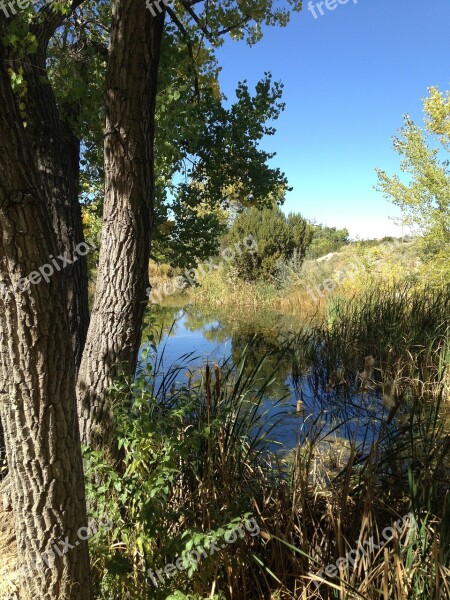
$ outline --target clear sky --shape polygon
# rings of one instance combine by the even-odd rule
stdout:
[[[285,84],[285,111],[276,123],[277,134],[263,143],[265,149],[278,152],[273,162],[285,172],[293,189],[288,195],[283,210],[300,212],[306,217],[331,226],[348,227],[352,237],[380,237],[384,235],[400,235],[401,230],[388,218],[400,213],[373,188],[377,181],[374,169],[378,166],[390,173],[399,172],[399,158],[392,149],[391,138],[402,124],[402,114],[409,113],[418,124],[423,122],[421,101],[430,85],[438,85],[442,90],[450,89],[450,0],[357,0],[351,0],[331,11],[324,8],[324,15],[314,19],[305,0],[303,12],[293,14],[287,28],[266,28],[262,41],[250,49],[242,42],[228,41],[219,51],[222,91],[232,100],[237,81],[245,79],[252,85],[267,71]]]

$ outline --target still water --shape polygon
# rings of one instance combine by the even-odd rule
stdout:
[[[296,334],[306,326],[293,316],[274,311],[242,307],[234,310],[184,304],[181,297],[170,304],[152,307],[152,313],[160,332],[157,361],[160,376],[169,369],[180,366],[176,381],[185,384],[191,372],[204,368],[206,364],[238,364],[243,352],[247,351],[249,368],[261,364],[258,376],[262,386],[271,381],[264,391],[261,409],[266,414],[267,428],[277,422],[269,436],[278,448],[285,452],[295,448],[312,430],[319,431],[323,440],[333,435],[340,438],[353,439],[361,446],[371,442],[379,419],[379,398],[367,396],[363,398],[341,394],[324,392],[311,375],[313,370],[303,364],[303,370],[299,368],[296,352]]]

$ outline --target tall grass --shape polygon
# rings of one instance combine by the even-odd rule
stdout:
[[[250,283],[239,280],[230,280],[228,277],[228,270],[221,264],[218,269],[199,276],[199,285],[188,289],[189,298],[194,303],[223,306],[232,305],[236,305],[257,307],[270,306],[272,304],[277,292],[273,283],[266,281],[259,281],[255,283]]]
[[[87,491],[99,513],[106,513],[118,524],[115,529],[100,533],[92,542],[98,597],[103,600],[159,598],[306,599],[428,600],[450,598],[450,500],[448,495],[450,442],[448,405],[449,339],[449,289],[422,294],[405,288],[373,292],[350,304],[336,303],[323,326],[307,329],[280,349],[280,354],[295,351],[293,370],[297,386],[298,445],[292,456],[274,454],[269,440],[277,419],[284,419],[281,402],[277,417],[269,417],[262,399],[273,378],[263,369],[266,359],[277,369],[272,355],[251,364],[249,348],[236,364],[208,367],[197,374],[189,369],[194,355],[186,355],[184,364],[159,375],[154,371],[155,360],[144,363],[132,384],[117,386],[117,428],[123,456],[118,469],[102,453],[87,453],[88,466],[102,477],[102,485]],[[258,538],[247,536],[202,559],[197,567],[177,573],[156,586],[146,575],[147,569],[162,569],[191,548],[217,538],[231,524],[252,514],[262,529]],[[393,532],[393,539],[385,541],[383,530],[410,512],[415,517]],[[352,562],[335,561],[372,539],[372,547]]]
[[[364,366],[365,357],[372,356],[376,363],[372,379],[379,391],[389,382],[394,386],[396,399],[400,400],[404,382],[408,386],[415,384],[415,393],[420,395],[436,383],[440,384],[445,363],[448,358],[448,344],[450,328],[450,287],[418,291],[405,285],[378,289],[369,289],[365,294],[350,301],[337,298],[329,305],[324,324],[317,326],[309,333],[313,342],[299,347],[304,350],[301,360],[314,366],[313,373],[321,378],[322,387],[326,389],[334,371],[338,371],[340,382],[350,387],[354,379]]]

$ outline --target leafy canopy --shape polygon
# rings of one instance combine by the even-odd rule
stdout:
[[[394,138],[394,148],[402,158],[400,170],[407,175],[405,183],[398,175],[388,176],[384,171],[377,169],[379,183],[377,187],[384,195],[401,209],[404,223],[421,235],[426,249],[433,252],[448,252],[450,245],[450,174],[448,154],[450,147],[450,91],[445,95],[433,86],[429,91],[429,96],[423,100],[425,119],[425,130],[416,125],[407,114],[404,118],[404,127],[400,130],[401,136]]]
[[[262,205],[275,195],[282,198],[289,185],[281,170],[268,165],[274,154],[260,149],[260,140],[275,133],[273,124],[285,106],[281,103],[282,84],[273,82],[270,74],[266,73],[252,92],[245,82],[238,83],[235,101],[230,103],[220,91],[218,79],[220,68],[215,54],[227,35],[252,45],[262,38],[262,26],[287,25],[289,18],[288,7],[299,10],[302,2],[289,0],[283,7],[272,0],[222,0],[204,3],[193,0],[176,0],[167,7],[157,99],[155,164],[156,184],[156,235],[153,246],[154,256],[177,266],[190,266],[214,253],[224,226],[222,210],[229,206]],[[17,91],[24,120],[27,112],[27,84],[22,62],[25,56],[32,64],[34,52],[46,52],[48,72],[42,72],[42,82],[51,87],[56,97],[62,119],[81,144],[81,203],[97,205],[90,215],[101,215],[104,177],[103,168],[104,83],[111,21],[111,2],[51,0],[46,4],[40,0],[1,26],[4,35],[1,43],[6,44],[12,57],[10,75]],[[38,26],[55,25],[47,46],[38,48]]]

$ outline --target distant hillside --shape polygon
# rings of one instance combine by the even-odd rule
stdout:
[[[399,278],[408,279],[413,282],[418,276],[422,263],[418,255],[418,249],[414,239],[402,239],[386,238],[382,240],[373,240],[353,242],[341,247],[338,251],[329,253],[318,258],[305,260],[295,282],[293,278],[291,285],[301,285],[305,287],[318,287],[325,292],[335,291],[339,286],[343,290],[356,289],[366,285],[371,281],[380,280],[387,283]]]
[[[272,301],[273,305],[283,309],[300,310],[306,313],[317,310],[319,303],[323,309],[325,305],[334,295],[349,297],[366,291],[369,286],[382,286],[400,282],[409,283],[414,286],[424,280],[422,273],[428,268],[421,259],[421,248],[419,240],[411,238],[385,238],[381,240],[356,241],[344,244],[337,250],[312,258],[308,258],[302,263],[296,260],[295,256],[281,263],[274,282],[277,289],[276,296]],[[427,278],[427,283],[433,278]]]

